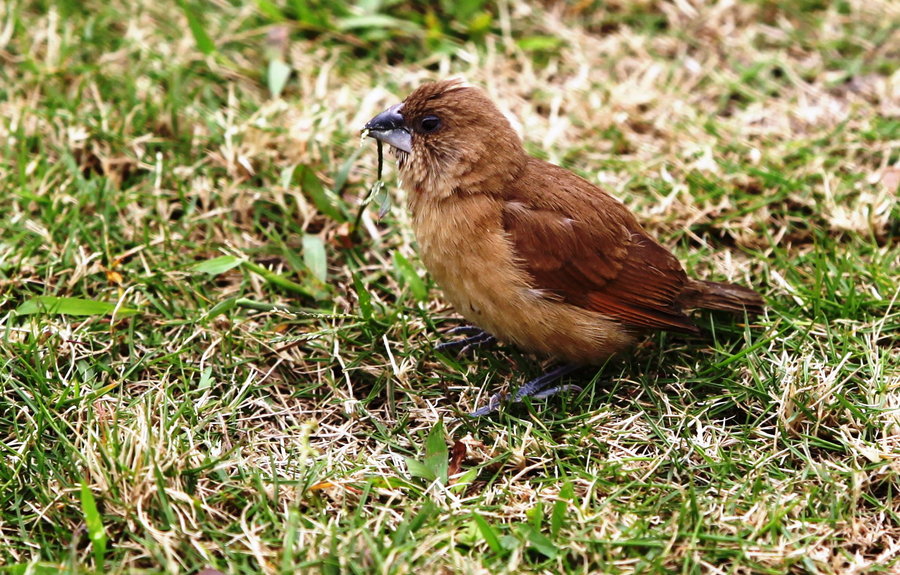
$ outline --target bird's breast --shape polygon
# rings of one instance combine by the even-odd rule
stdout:
[[[468,321],[492,334],[502,341],[515,344],[526,350],[577,362],[587,363],[601,361],[633,342],[633,335],[624,331],[618,323],[588,311],[564,303],[535,287],[532,279],[519,263],[510,241],[502,226],[500,201],[485,195],[455,195],[438,199],[414,192],[410,196],[410,207],[421,259],[450,302]]]
[[[499,315],[503,300],[513,297],[513,293],[526,287],[527,281],[522,272],[517,269],[500,225],[499,208],[486,196],[444,198],[436,201],[426,199],[417,204],[412,201],[413,225],[419,247],[420,257],[439,286],[461,314],[484,329],[495,328],[493,318]]]

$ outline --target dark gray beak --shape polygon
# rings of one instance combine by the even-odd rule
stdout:
[[[402,102],[389,108],[376,116],[365,125],[365,131],[367,135],[390,145],[407,153],[412,153],[411,142],[411,135],[404,122],[404,118],[400,112],[403,106]]]

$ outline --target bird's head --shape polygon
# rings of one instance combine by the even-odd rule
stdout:
[[[524,165],[526,156],[519,139],[507,120],[483,91],[457,79],[421,85],[401,103],[394,105],[372,119],[365,126],[365,134],[392,146],[399,165],[401,178],[410,191],[442,197],[454,193],[485,193],[516,177]]]

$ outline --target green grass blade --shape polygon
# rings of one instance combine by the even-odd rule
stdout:
[[[36,296],[22,303],[15,311],[18,315],[62,315],[85,316],[110,315],[114,312],[119,316],[126,316],[138,313],[136,309],[125,307],[117,307],[116,303],[106,302],[70,297],[44,296]]]
[[[481,515],[473,514],[471,518],[488,547],[497,555],[505,555],[506,551],[494,529]]]
[[[81,505],[89,538],[91,542],[96,568],[99,572],[104,572],[104,563],[107,550],[107,537],[101,516],[97,508],[95,499],[85,480],[81,484]]]
[[[206,30],[199,14],[188,0],[177,0],[187,20],[192,35],[198,48],[203,54],[208,56],[216,50],[215,44]]]
[[[230,255],[225,255],[199,262],[190,266],[191,271],[213,275],[219,275],[241,265],[245,260],[239,257]]]

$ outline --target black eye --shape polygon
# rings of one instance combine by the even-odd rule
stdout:
[[[441,121],[439,117],[432,115],[423,117],[420,123],[422,133],[430,133],[436,131],[441,125]]]

